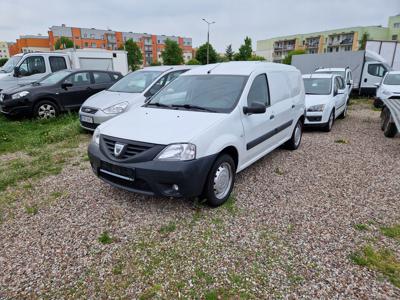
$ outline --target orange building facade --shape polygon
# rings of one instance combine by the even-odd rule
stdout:
[[[9,48],[9,52],[10,56],[12,56],[19,53],[25,53],[41,51],[50,51],[50,48],[49,37],[45,36],[37,35],[28,35],[24,36],[20,36],[20,38],[16,40],[16,42],[10,45]]]
[[[192,38],[188,38],[172,36],[156,35],[144,33],[122,32],[110,30],[106,30],[91,28],[86,28],[68,27],[64,25],[60,26],[52,26],[49,31],[49,40],[50,50],[54,50],[55,42],[62,37],[66,37],[72,40],[75,48],[99,48],[111,50],[116,50],[123,47],[124,44],[129,38],[136,42],[142,51],[143,57],[144,65],[149,65],[156,62],[162,61],[161,54],[165,47],[166,38],[177,42],[183,51],[184,60],[187,61],[193,58]]]

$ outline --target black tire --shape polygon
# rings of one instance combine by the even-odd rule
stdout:
[[[375,108],[382,108],[383,106],[383,101],[380,99],[375,97],[374,99],[374,103],[373,103]]]
[[[291,138],[284,144],[284,148],[288,149],[289,150],[296,150],[300,146],[303,132],[303,124],[301,120],[298,120],[297,124],[296,125],[293,130]],[[300,132],[300,137],[296,136],[296,130],[299,130]]]
[[[33,115],[35,118],[42,119],[48,119],[57,117],[59,114],[59,109],[56,103],[53,102],[49,100],[42,100],[36,104],[33,111]]]
[[[385,115],[385,126],[383,132],[384,130],[384,135],[387,137],[392,138],[396,135],[397,131],[396,123],[390,122],[390,112],[387,112]]]
[[[230,155],[226,154],[222,154],[217,158],[212,166],[207,178],[203,193],[203,195],[207,200],[207,204],[213,207],[216,207],[221,205],[228,200],[233,188],[235,179],[236,169],[234,161]],[[216,184],[217,173],[224,176],[221,172],[222,168],[223,169],[230,173],[229,184],[224,190],[223,194],[218,195]],[[224,168],[231,168],[229,170]]]
[[[347,100],[345,105],[345,109],[343,111],[339,116],[339,117],[337,118],[342,119],[346,118],[348,109],[348,100]]]
[[[381,130],[383,131],[385,128],[387,124],[386,124],[389,120],[389,118],[387,118],[387,115],[389,112],[387,108],[388,107],[384,107],[382,111],[380,116],[381,120]]]
[[[327,123],[322,127],[322,130],[326,132],[330,132],[331,131],[335,120],[335,115],[333,114],[335,114],[334,110],[332,110],[329,118]],[[332,121],[331,119],[332,117]]]

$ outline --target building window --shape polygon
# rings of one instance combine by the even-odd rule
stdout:
[[[92,48],[96,48],[96,43],[92,43],[91,46]]]
[[[85,47],[88,47],[89,46],[87,41],[86,43],[85,41]]]
[[[397,35],[392,35],[392,40],[397,40],[398,39],[398,35],[396,34]]]
[[[400,23],[394,23],[394,28],[399,29],[400,27]]]

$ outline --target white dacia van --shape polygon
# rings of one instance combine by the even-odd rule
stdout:
[[[151,195],[159,195],[173,197],[205,197],[211,206],[219,206],[228,199],[234,185],[235,175],[270,152],[283,144],[290,149],[297,149],[300,145],[305,115],[305,98],[303,82],[300,72],[296,68],[287,65],[261,62],[229,62],[198,67],[183,74],[155,95],[145,105],[129,111],[99,126],[96,130],[88,149],[91,165],[96,175],[106,182],[118,187],[131,191]]]

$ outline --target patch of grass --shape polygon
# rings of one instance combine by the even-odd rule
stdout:
[[[111,244],[113,242],[113,238],[111,237],[110,236],[108,232],[106,231],[104,231],[100,236],[98,239],[99,242],[103,244]]]
[[[282,170],[278,167],[276,167],[274,172],[278,175],[280,175],[280,176],[284,175],[284,171]]]
[[[164,234],[164,235],[167,234],[174,232],[176,229],[176,223],[174,221],[170,221],[167,225],[162,226],[159,230],[159,233]]]
[[[214,278],[210,275],[202,270],[203,269],[197,268],[195,269],[196,279],[195,281],[203,281],[208,285],[212,284],[214,282]]]
[[[121,275],[124,267],[123,263],[120,261],[113,267],[112,272],[115,275]]]
[[[400,289],[400,262],[396,258],[394,254],[391,250],[387,249],[382,249],[376,250],[370,245],[368,245],[359,251],[350,255],[350,259],[356,264],[360,266],[365,266],[372,270],[375,270],[381,273],[394,285]]]
[[[159,285],[157,284],[148,289],[141,295],[139,297],[140,300],[144,300],[151,299],[158,295],[158,294],[161,290],[162,289],[161,285]]]
[[[342,139],[337,139],[333,142],[340,144],[347,144],[350,142],[348,140]]]
[[[380,229],[383,235],[384,235],[391,238],[398,240],[400,240],[400,224],[395,225],[390,227],[381,227]]]
[[[25,208],[25,212],[28,214],[32,215],[36,215],[38,213],[38,209],[37,205],[31,205],[33,206],[26,205]]]
[[[364,231],[368,230],[368,226],[366,224],[358,223],[360,224],[355,224],[354,227],[355,229],[360,231]]]
[[[222,207],[227,210],[230,214],[235,215],[237,213],[238,209],[236,205],[236,199],[234,195],[232,194],[231,194],[227,201],[220,207]]]

